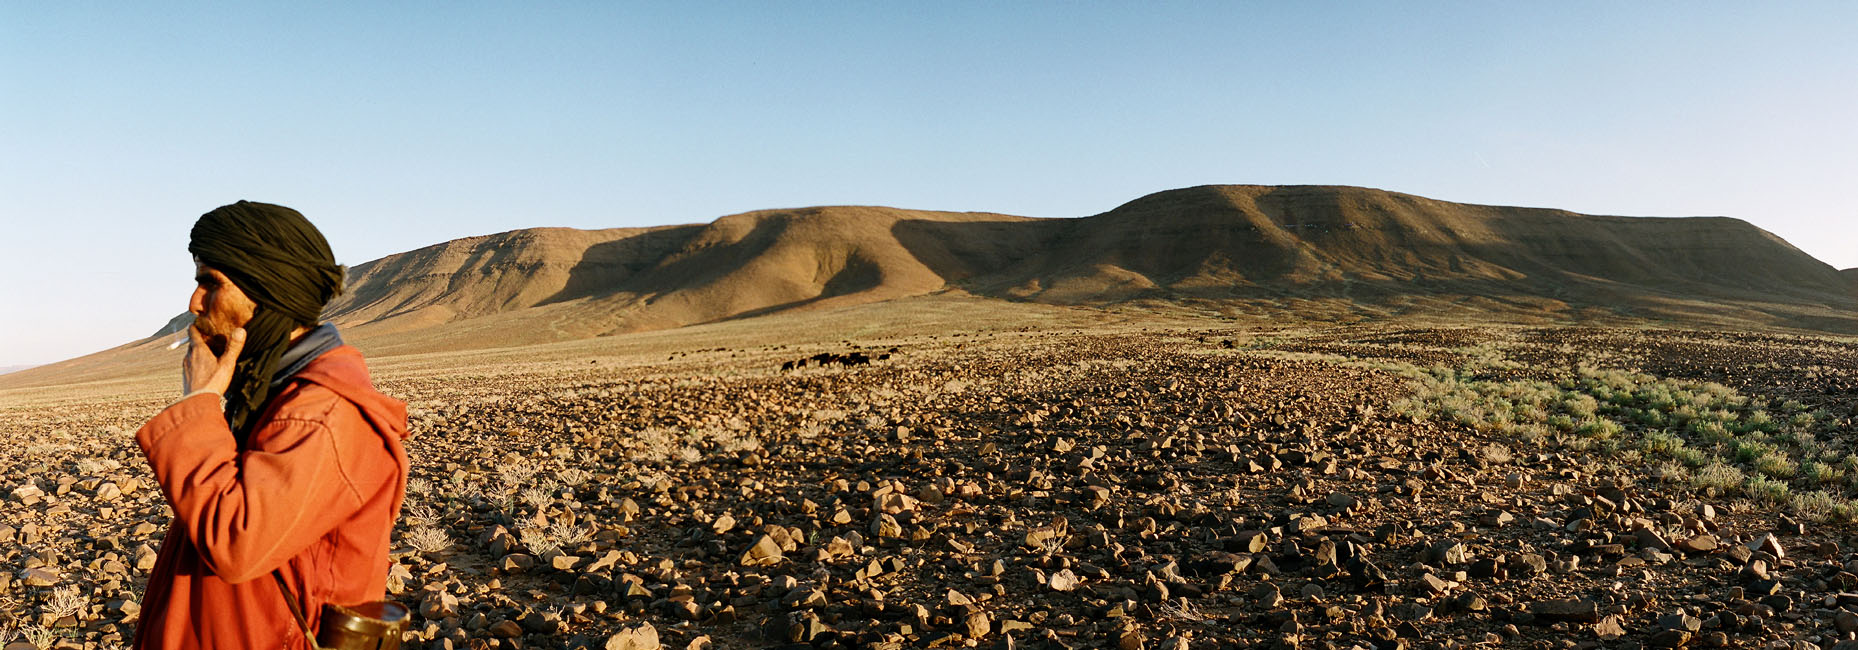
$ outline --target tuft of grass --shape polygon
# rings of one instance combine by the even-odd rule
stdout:
[[[56,588],[47,596],[42,608],[43,613],[55,620],[70,616],[74,616],[81,612],[87,604],[87,600],[79,586],[75,585],[67,585]]]
[[[1837,500],[1829,494],[1823,491],[1814,491],[1794,495],[1790,502],[1790,509],[1794,514],[1811,522],[1822,523],[1832,518],[1837,510],[1839,504]]]
[[[560,542],[552,538],[549,534],[542,530],[534,528],[527,528],[522,530],[520,540],[523,546],[529,550],[531,554],[537,557],[548,555],[552,552],[560,552]]]
[[[1683,447],[1676,450],[1671,454],[1673,458],[1689,467],[1694,468],[1702,467],[1711,461],[1712,456],[1703,450],[1687,447]]]
[[[1772,506],[1778,506],[1790,503],[1792,495],[1791,488],[1788,483],[1763,476],[1753,476],[1748,478],[1744,486],[1744,491],[1750,499],[1762,504]]]
[[[1680,462],[1672,460],[1660,462],[1653,470],[1654,476],[1663,482],[1681,484],[1688,483],[1693,480],[1692,474],[1689,468]]]
[[[554,501],[553,496],[546,491],[540,488],[530,488],[522,491],[520,495],[520,500],[524,503],[537,510],[542,509]]]
[[[1601,418],[1591,418],[1581,422],[1577,428],[1576,433],[1583,436],[1600,440],[1610,440],[1623,431],[1623,427],[1609,419]]]
[[[556,475],[563,485],[571,487],[577,487],[585,483],[593,477],[590,471],[577,467],[561,470]]]
[[[1734,450],[1735,458],[1738,462],[1751,464],[1764,457],[1776,455],[1779,450],[1773,445],[1762,441],[1749,439],[1730,441],[1731,448]]]
[[[1794,477],[1798,471],[1798,466],[1783,454],[1777,453],[1770,453],[1755,460],[1753,464],[1755,470],[1765,476],[1778,479],[1784,479]]]
[[[1835,482],[1842,478],[1842,474],[1834,467],[1815,461],[1806,461],[1799,464],[1799,475],[1805,480],[1812,483],[1821,485]]]
[[[1719,462],[1713,462],[1695,473],[1692,480],[1692,486],[1726,494],[1743,485],[1745,481],[1744,473],[1736,467]]]
[[[416,550],[422,553],[438,553],[451,547],[452,541],[447,533],[441,529],[431,526],[420,526],[411,530],[403,537],[403,541]]]
[[[1686,447],[1683,439],[1666,431],[1653,431],[1645,434],[1641,441],[1641,449],[1649,454],[1674,457]]]
[[[55,645],[57,637],[54,631],[45,627],[34,625],[28,625],[18,629],[18,634],[22,640],[40,650],[49,650]]]

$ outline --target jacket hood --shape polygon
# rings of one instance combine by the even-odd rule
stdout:
[[[341,345],[317,357],[292,378],[307,381],[327,388],[357,406],[365,418],[382,437],[394,441],[405,440],[410,434],[407,425],[407,408],[405,402],[379,393],[372,385],[364,358],[358,350],[348,345]]]

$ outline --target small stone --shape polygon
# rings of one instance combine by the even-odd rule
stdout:
[[[494,624],[489,629],[489,633],[493,636],[500,638],[513,638],[520,637],[523,633],[523,627],[516,622],[508,620],[501,620]]]
[[[896,518],[888,513],[879,513],[877,517],[873,519],[870,529],[872,536],[879,539],[903,537],[903,528]]]
[[[1523,553],[1516,556],[1508,563],[1507,570],[1522,578],[1527,578],[1541,575],[1545,573],[1548,565],[1545,557],[1539,554],[1529,553]]]
[[[634,628],[624,629],[608,638],[605,644],[605,650],[658,650],[660,647],[659,634],[651,624],[647,623]]]
[[[1261,583],[1250,593],[1260,606],[1268,609],[1278,607],[1284,600],[1278,587],[1271,583]]]
[[[1539,619],[1550,621],[1565,621],[1585,623],[1597,622],[1600,618],[1597,602],[1588,600],[1549,600],[1534,602],[1528,610]]]
[[[1243,531],[1225,541],[1226,550],[1244,553],[1259,553],[1264,551],[1270,542],[1269,536],[1265,532],[1253,530],[1254,531]]]
[[[146,572],[152,571],[158,558],[157,550],[148,544],[144,543],[139,546],[135,551],[133,564],[136,569]]]
[[[781,547],[770,535],[765,534],[758,537],[754,544],[741,556],[739,564],[747,566],[770,565],[779,563],[783,558]]]
[[[1644,549],[1648,548],[1666,552],[1673,550],[1672,545],[1658,532],[1649,528],[1639,528],[1635,534],[1638,541],[1639,548]]]
[[[1430,573],[1426,573],[1415,581],[1412,588],[1413,592],[1420,595],[1436,595],[1444,593],[1448,587],[1445,581]]]
[[[34,484],[28,483],[12,490],[11,494],[14,499],[26,505],[35,505],[38,501],[42,500],[45,495],[44,491]]]
[[[588,566],[585,571],[589,573],[595,573],[608,570],[616,566],[623,557],[620,551],[614,550],[610,550]]]
[[[533,568],[536,562],[534,557],[526,554],[517,553],[513,553],[503,557],[501,561],[501,569],[506,573],[521,573]]]
[[[816,589],[802,587],[791,591],[781,599],[782,606],[789,610],[796,610],[811,609],[825,606],[827,602],[826,596]]]
[[[1681,613],[1660,616],[1657,622],[1662,629],[1681,630],[1694,633],[1701,629],[1702,622],[1698,618]]]
[[[1055,591],[1062,592],[1068,592],[1076,588],[1079,582],[1075,573],[1068,569],[1062,569],[1051,574],[1046,581],[1048,587]]]
[[[1064,531],[1056,526],[1044,526],[1031,529],[1024,538],[1024,545],[1028,548],[1036,550],[1048,549],[1054,545],[1064,542]]]
[[[1746,547],[1752,551],[1765,552],[1771,555],[1776,559],[1782,559],[1786,557],[1785,553],[1778,540],[1772,533],[1766,533],[1751,542]]]
[[[43,567],[34,567],[21,572],[20,578],[25,585],[32,587],[51,587],[58,584],[60,577],[59,573],[51,568]]]
[[[979,610],[968,615],[964,621],[964,632],[968,639],[980,639],[986,637],[992,630],[992,621],[988,614]]]
[[[1647,646],[1659,648],[1678,648],[1688,644],[1694,634],[1689,631],[1667,629],[1653,634],[1645,640]]]
[[[1469,562],[1469,551],[1462,542],[1452,539],[1445,539],[1435,543],[1427,549],[1426,559],[1429,564],[1461,565]]]
[[[420,615],[427,620],[437,620],[457,616],[459,603],[456,597],[449,593],[443,592],[433,592],[421,601],[419,608]]]
[[[1146,638],[1139,629],[1126,629],[1118,635],[1118,650],[1143,650],[1146,642]]]
[[[1613,640],[1625,635],[1622,616],[1614,615],[1608,615],[1595,624],[1593,630],[1598,638],[1605,640]]]
[[[552,613],[545,613],[534,611],[530,611],[521,616],[518,622],[526,632],[541,634],[552,634],[559,630],[560,626],[559,617]]]
[[[1690,555],[1713,553],[1719,546],[1718,540],[1712,535],[1704,534],[1691,537],[1681,542],[1677,546],[1678,550]]]

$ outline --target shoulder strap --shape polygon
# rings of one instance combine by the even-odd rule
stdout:
[[[274,570],[271,574],[286,602],[299,627],[303,632],[308,642],[308,648],[321,650],[314,635],[310,629],[302,609],[295,597],[285,584],[278,570]]]

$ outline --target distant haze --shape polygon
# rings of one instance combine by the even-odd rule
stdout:
[[[242,198],[298,207],[327,233],[342,262],[354,264],[452,239],[544,226],[602,229],[702,223],[741,211],[823,205],[882,205],[914,210],[989,211],[1038,217],[1095,215],[1154,190],[1216,183],[1357,185],[1465,203],[1556,208],[1597,215],[1742,218],[1837,268],[1858,268],[1858,212],[1849,189],[1857,175],[1858,3],[1570,3],[812,3],[803,12],[779,3],[554,4],[236,3],[227,5],[0,3],[0,225],[0,301],[10,315],[0,334],[0,364],[49,363],[143,337],[185,306],[192,270],[184,243],[196,215]]]

